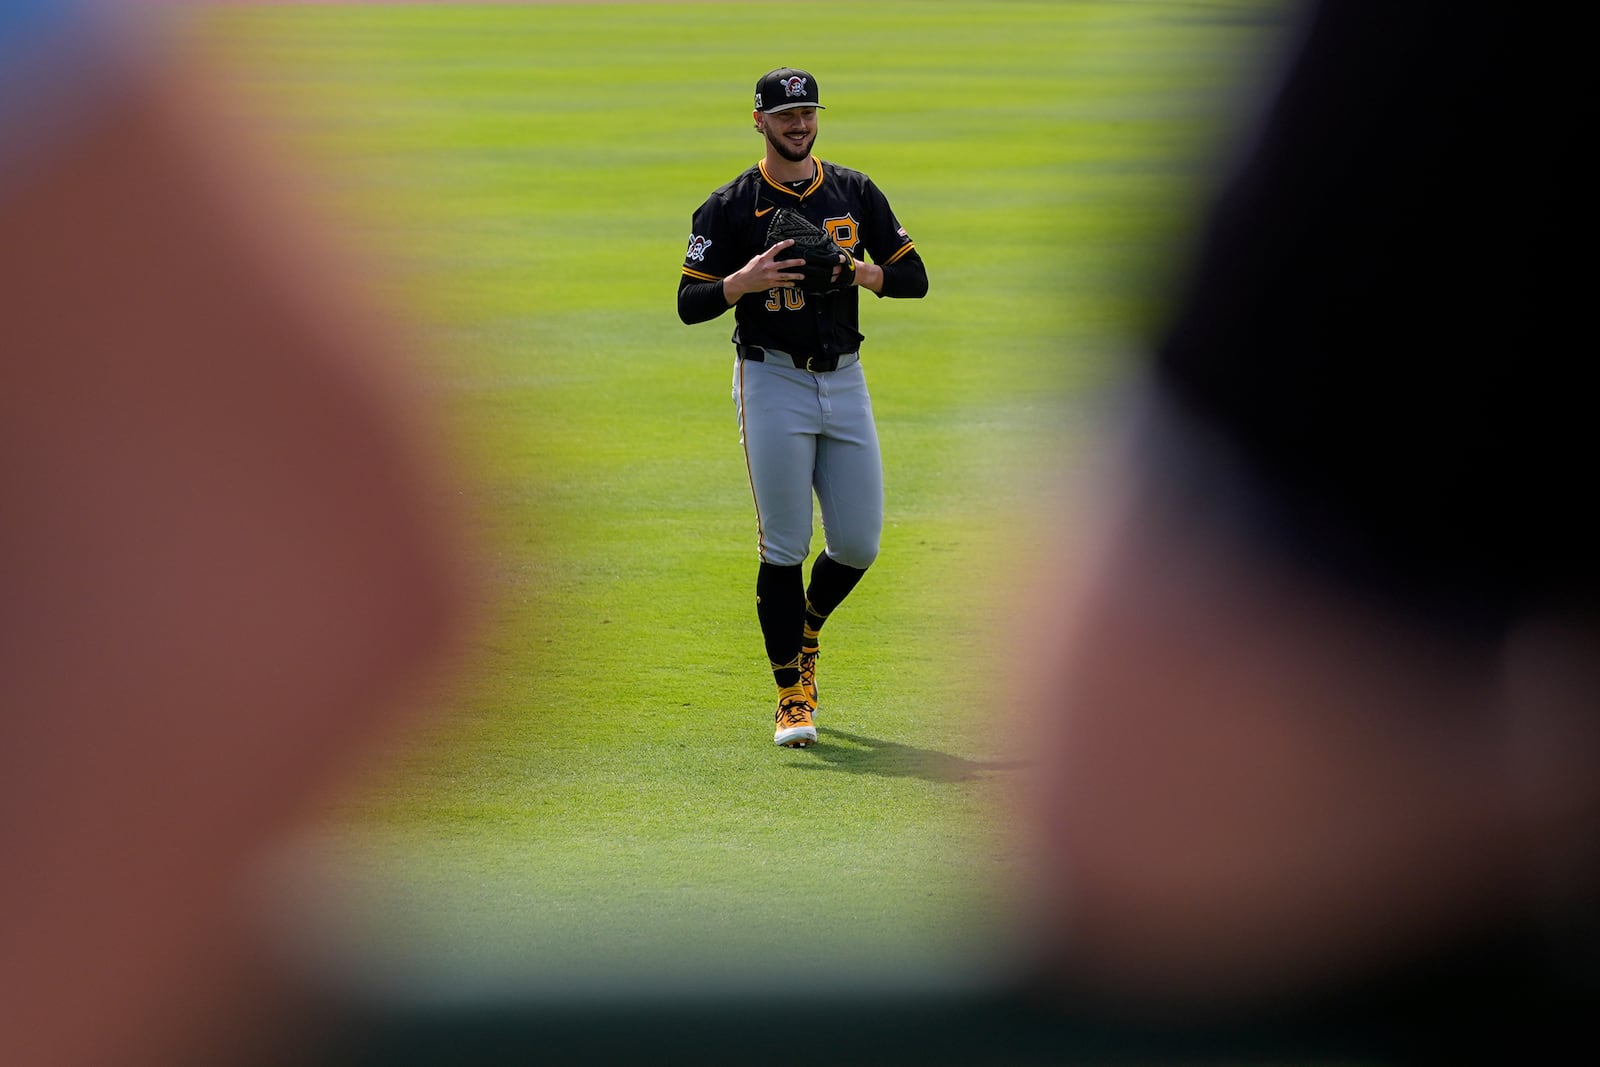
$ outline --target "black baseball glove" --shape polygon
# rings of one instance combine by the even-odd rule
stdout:
[[[778,208],[773,212],[766,236],[769,247],[785,239],[793,239],[794,245],[784,254],[784,258],[802,258],[806,261],[800,270],[805,277],[795,286],[807,292],[828,292],[848,288],[854,284],[855,260],[822,229],[797,212],[787,208]]]

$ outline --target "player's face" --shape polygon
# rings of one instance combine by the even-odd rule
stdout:
[[[768,142],[780,156],[791,162],[804,161],[810,154],[817,135],[817,109],[813,107],[801,107],[762,116],[763,131]]]

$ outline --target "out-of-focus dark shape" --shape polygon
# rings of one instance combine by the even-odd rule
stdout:
[[[421,395],[406,379],[413,346],[391,316],[357,284],[370,264],[335,248],[294,189],[296,169],[218,111],[219,79],[163,45],[153,26],[77,4],[14,4],[0,18],[0,307],[0,857],[0,1063],[35,1065],[282,1061],[276,1038],[297,1033],[295,993],[275,980],[251,917],[251,877],[262,856],[357,768],[358,755],[417,710],[422,684],[437,681],[464,622],[465,555],[442,452],[419,418]]]
[[[1030,919],[1040,924],[1040,967],[1070,989],[1158,1015],[1374,1003],[1391,995],[1396,1029],[1434,1025],[1470,1043],[1497,1019],[1561,1018],[1600,989],[1594,926],[1600,879],[1600,515],[1588,499],[1595,481],[1592,401],[1578,372],[1594,345],[1585,324],[1593,225],[1579,131],[1595,126],[1585,36],[1546,11],[1487,2],[1325,0],[1308,6],[1277,85],[1213,211],[1148,372],[1136,385],[1083,528],[1067,528],[1058,578],[1029,624],[1023,699],[1039,713],[1029,724],[1047,770],[1031,803],[1036,848]],[[1448,1010],[1419,1011],[1423,994]]]

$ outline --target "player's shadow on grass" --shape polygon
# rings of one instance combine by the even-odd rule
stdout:
[[[792,767],[809,770],[825,770],[893,777],[913,777],[935,782],[950,783],[975,780],[990,772],[1016,770],[1027,766],[1027,760],[979,761],[892,741],[869,737],[833,728],[822,727],[821,739],[816,746],[797,751],[812,759],[806,762],[795,762]]]

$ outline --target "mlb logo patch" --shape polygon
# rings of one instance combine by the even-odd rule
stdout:
[[[713,242],[699,235],[691,235],[687,251],[687,259],[694,261],[702,261],[707,250]]]

